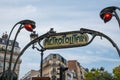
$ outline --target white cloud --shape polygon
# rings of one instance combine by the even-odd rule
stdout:
[[[1,15],[0,16],[1,22],[0,23],[4,25],[4,24],[8,24],[4,27],[7,27],[7,25],[11,25],[17,23],[17,21],[23,20],[24,19],[28,19],[26,18],[31,19],[33,19],[36,15],[37,11],[36,13],[37,10],[36,7],[35,7],[31,5],[25,5],[27,6],[19,7],[1,7],[0,10]]]
[[[55,0],[56,2],[40,0],[30,1],[31,0],[23,1],[25,0],[20,1],[14,0],[9,2],[8,0],[3,0],[5,1],[0,1],[0,14],[1,12],[0,19],[0,26],[1,24],[0,34],[1,34],[6,31],[9,32],[13,25],[19,21],[25,19],[30,19],[35,20],[36,24],[37,25],[36,30],[39,35],[46,33],[50,28],[54,28],[56,32],[62,32],[78,30],[81,28],[86,28],[96,30],[101,32],[107,35],[113,39],[117,44],[120,48],[120,40],[118,37],[120,33],[120,31],[117,23],[115,18],[114,18],[109,22],[105,24],[104,23],[100,18],[99,15],[100,10],[97,10],[103,8],[106,6],[117,4],[120,2],[116,0],[115,1],[111,0],[113,2],[106,3],[104,3],[108,1],[102,1],[98,2],[97,0],[91,1],[87,1],[87,3],[76,1],[77,2],[70,0],[69,2],[67,1],[59,1]],[[84,48],[83,47],[79,48],[63,50],[53,50],[47,51],[45,52],[45,56],[50,53],[57,52],[55,53],[59,53],[69,60],[74,59],[78,60],[81,63],[86,63],[86,64],[103,61],[112,62],[119,62],[119,58],[115,59],[116,55],[115,49],[113,50],[114,47],[106,39],[100,40],[99,36],[98,38],[97,36],[94,41],[89,45]],[[22,57],[24,62],[21,65],[21,70],[20,75],[22,75],[22,76],[28,71],[31,69],[39,68],[39,62],[37,63],[28,63],[31,61],[30,57],[33,57],[32,53],[38,53],[36,52],[32,52],[32,50],[29,50],[24,53],[27,54]],[[22,30],[19,35],[17,40],[20,44],[20,47],[23,48],[23,46],[29,42],[29,34],[31,33],[24,31],[26,30]],[[36,60],[40,59],[41,58],[36,58]],[[86,7],[87,4],[90,7]],[[13,35],[12,38],[13,40]],[[35,55],[34,58],[36,57]],[[113,56],[112,58],[110,57]]]
[[[101,50],[101,53],[99,53],[94,51],[90,51],[86,50],[88,51],[83,51],[81,52],[80,50],[80,53],[76,53],[75,51],[67,53],[63,52],[63,54],[61,51],[61,55],[63,55],[65,59],[66,58],[68,60],[78,60],[80,63],[85,64],[90,64],[91,63],[104,61],[111,62],[111,63],[114,62],[120,62],[120,60],[118,59],[108,57],[108,59],[106,56],[102,56],[104,55]],[[73,52],[74,52],[74,53],[73,54]],[[83,55],[83,53],[84,53],[84,54]]]

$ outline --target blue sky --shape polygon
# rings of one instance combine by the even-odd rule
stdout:
[[[9,33],[13,25],[19,21],[26,19],[30,19],[35,21],[37,26],[35,30],[40,35],[44,34],[45,33],[51,29],[49,28],[54,28],[55,31],[58,32],[73,31],[78,30],[81,28],[86,28],[95,30],[103,33],[107,35],[114,40],[120,49],[120,38],[119,40],[120,29],[117,22],[115,18],[113,17],[111,21],[105,24],[100,18],[99,15],[100,11],[104,8],[110,6],[116,6],[120,7],[120,0],[70,0],[9,0],[11,1],[5,0],[0,0],[0,24],[1,26],[0,33],[2,36],[2,33],[6,31]],[[102,66],[106,68],[104,69],[112,73],[112,69],[116,66],[120,65],[120,59],[116,50],[112,45],[110,42],[103,38],[102,41],[100,37],[96,37],[92,43],[90,45],[83,47],[72,48],[56,50],[48,50],[44,52],[44,57],[45,57],[51,53],[56,53],[60,54],[68,60],[78,60],[82,66],[91,69],[92,67],[99,68]],[[39,68],[40,58],[40,54],[38,51],[34,50],[30,47],[21,58],[22,62],[20,70],[20,77],[21,77],[26,73],[32,69],[34,69],[38,70]],[[17,40],[20,44],[21,49],[28,43],[30,39],[29,38],[30,33],[23,29],[19,35]],[[118,15],[120,15],[120,11],[117,10]],[[10,38],[13,39],[13,38],[14,37]]]

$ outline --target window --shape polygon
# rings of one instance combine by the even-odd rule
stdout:
[[[2,40],[2,43],[5,44],[5,40]]]
[[[82,73],[82,71],[80,70],[81,75]]]
[[[3,63],[1,61],[0,63],[0,67],[3,67]]]
[[[63,63],[66,64],[67,64],[67,62],[63,57],[61,58]]]
[[[2,39],[0,37],[0,43],[2,43]]]
[[[56,68],[52,68],[51,73],[51,74],[55,74],[57,72]]]
[[[56,61],[53,61],[52,66],[56,66]]]
[[[53,58],[56,58],[56,54],[53,54]]]
[[[56,76],[52,76],[52,80],[56,80]]]
[[[83,79],[83,76],[81,76],[81,79]]]
[[[15,46],[18,47],[19,47],[19,45],[16,41],[15,43]]]
[[[6,46],[4,45],[2,45],[2,50],[5,50],[6,48]]]
[[[61,60],[61,56],[58,55],[58,60],[62,61]]]
[[[12,41],[9,41],[9,45],[12,46]]]

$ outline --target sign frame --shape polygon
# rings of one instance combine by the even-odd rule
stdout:
[[[43,43],[43,47],[46,49],[57,49],[66,48],[79,47],[88,43],[89,39],[88,35],[86,34],[88,33],[82,33],[79,31],[71,31],[69,32],[65,32],[57,33],[53,33],[48,37],[44,39]],[[67,41],[67,44],[62,44],[62,43],[66,43]],[[52,38],[54,38],[53,40],[52,42]],[[55,43],[55,45],[53,44],[51,43]],[[65,37],[66,35],[66,39]],[[57,38],[58,36],[58,40]],[[75,44],[74,42],[75,40]],[[63,42],[62,41],[63,39]],[[80,41],[82,42],[79,42]]]

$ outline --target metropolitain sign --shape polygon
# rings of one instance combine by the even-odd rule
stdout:
[[[49,37],[44,40],[43,45],[45,49],[54,49],[65,48],[78,47],[87,43],[88,43],[88,41],[89,39],[87,34],[82,34],[79,32],[78,32],[72,31],[74,32],[70,32],[58,33],[54,33],[56,34]]]

